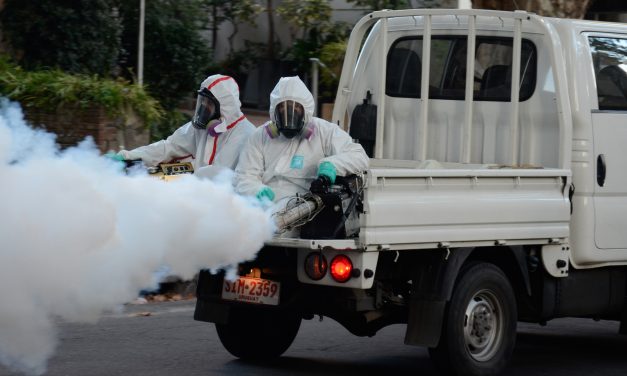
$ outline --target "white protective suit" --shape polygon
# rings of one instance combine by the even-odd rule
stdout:
[[[305,112],[305,127],[309,127],[312,132],[309,138],[304,138],[301,134],[290,139],[281,135],[272,139],[268,130],[269,124],[258,128],[250,137],[242,152],[236,171],[236,191],[245,195],[256,195],[264,185],[269,187],[275,192],[275,202],[283,198],[308,191],[312,182],[317,176],[319,164],[325,161],[331,162],[335,167],[338,176],[344,176],[366,170],[370,161],[361,145],[353,142],[350,136],[336,125],[319,118],[313,117],[314,101],[312,94],[298,77],[283,77],[277,84],[270,95],[270,117],[274,119],[274,110],[277,104],[286,100],[293,100],[303,105]]]
[[[254,125],[248,121],[240,109],[239,90],[238,86],[234,79],[228,76],[220,75],[212,75],[203,81],[200,88],[208,88],[220,103],[221,117],[223,121],[215,130],[219,134],[215,137],[211,136],[207,130],[198,129],[189,122],[182,126],[166,139],[128,151],[124,150],[119,152],[126,160],[141,159],[147,166],[154,166],[160,163],[176,160],[191,160],[196,174],[206,177],[212,177],[226,168],[233,170],[237,164],[240,153],[248,138],[255,129]]]

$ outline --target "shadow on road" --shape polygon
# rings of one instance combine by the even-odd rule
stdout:
[[[627,375],[627,336],[620,336],[616,331],[612,333],[592,334],[587,332],[579,334],[535,333],[522,332],[518,334],[516,347],[510,370],[515,372],[510,375],[519,375],[540,374],[541,370],[555,370],[550,375]]]
[[[510,367],[503,376],[529,376],[533,375],[570,376],[586,375],[623,376],[627,374],[627,336],[617,335],[617,326],[607,326],[596,327],[592,324],[570,329],[565,324],[554,327],[525,326],[518,332],[517,343]],[[427,376],[438,375],[424,348],[409,348],[417,350],[397,355],[372,356],[373,348],[368,349],[360,358],[358,349],[354,349],[348,353],[345,359],[340,352],[331,358],[327,357],[322,358],[313,353],[311,357],[305,356],[285,356],[272,362],[256,363],[233,360],[224,365],[225,369],[240,375],[270,374],[275,375],[327,375],[334,376],[354,374],[363,375],[416,375]]]
[[[387,374],[396,376],[411,375],[431,376],[437,374],[428,357],[388,356],[363,358],[363,362],[357,362],[353,360],[336,360],[294,357],[283,357],[272,362],[256,363],[234,360],[224,367],[231,368],[239,374],[248,371],[252,374],[293,375],[315,375],[338,376],[351,375],[370,376]]]

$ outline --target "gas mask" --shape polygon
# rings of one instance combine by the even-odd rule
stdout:
[[[279,132],[287,138],[292,138],[297,135],[300,134],[305,124],[305,114],[304,107],[299,103],[292,100],[288,100],[280,102],[276,105],[274,113],[274,120]]]
[[[219,102],[211,92],[206,88],[198,91],[196,107],[194,115],[192,120],[192,124],[195,128],[204,130],[207,129],[208,125],[215,123],[219,123],[220,115],[220,109]]]

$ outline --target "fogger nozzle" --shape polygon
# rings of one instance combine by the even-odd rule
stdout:
[[[310,220],[322,209],[323,205],[322,199],[319,196],[311,194],[300,197],[295,197],[288,201],[285,208],[277,212],[273,215],[278,232],[304,224]]]

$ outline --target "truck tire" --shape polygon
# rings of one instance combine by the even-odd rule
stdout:
[[[445,314],[440,341],[437,347],[429,349],[429,353],[437,368],[442,372],[449,375],[480,376],[497,375],[505,369],[512,355],[515,343],[517,316],[515,295],[509,280],[499,268],[489,263],[473,263],[462,269]]]
[[[295,314],[262,309],[255,307],[231,307],[228,324],[216,324],[217,334],[222,344],[229,353],[243,360],[261,361],[276,358],[283,354],[292,343],[299,329],[301,322],[301,317]]]

